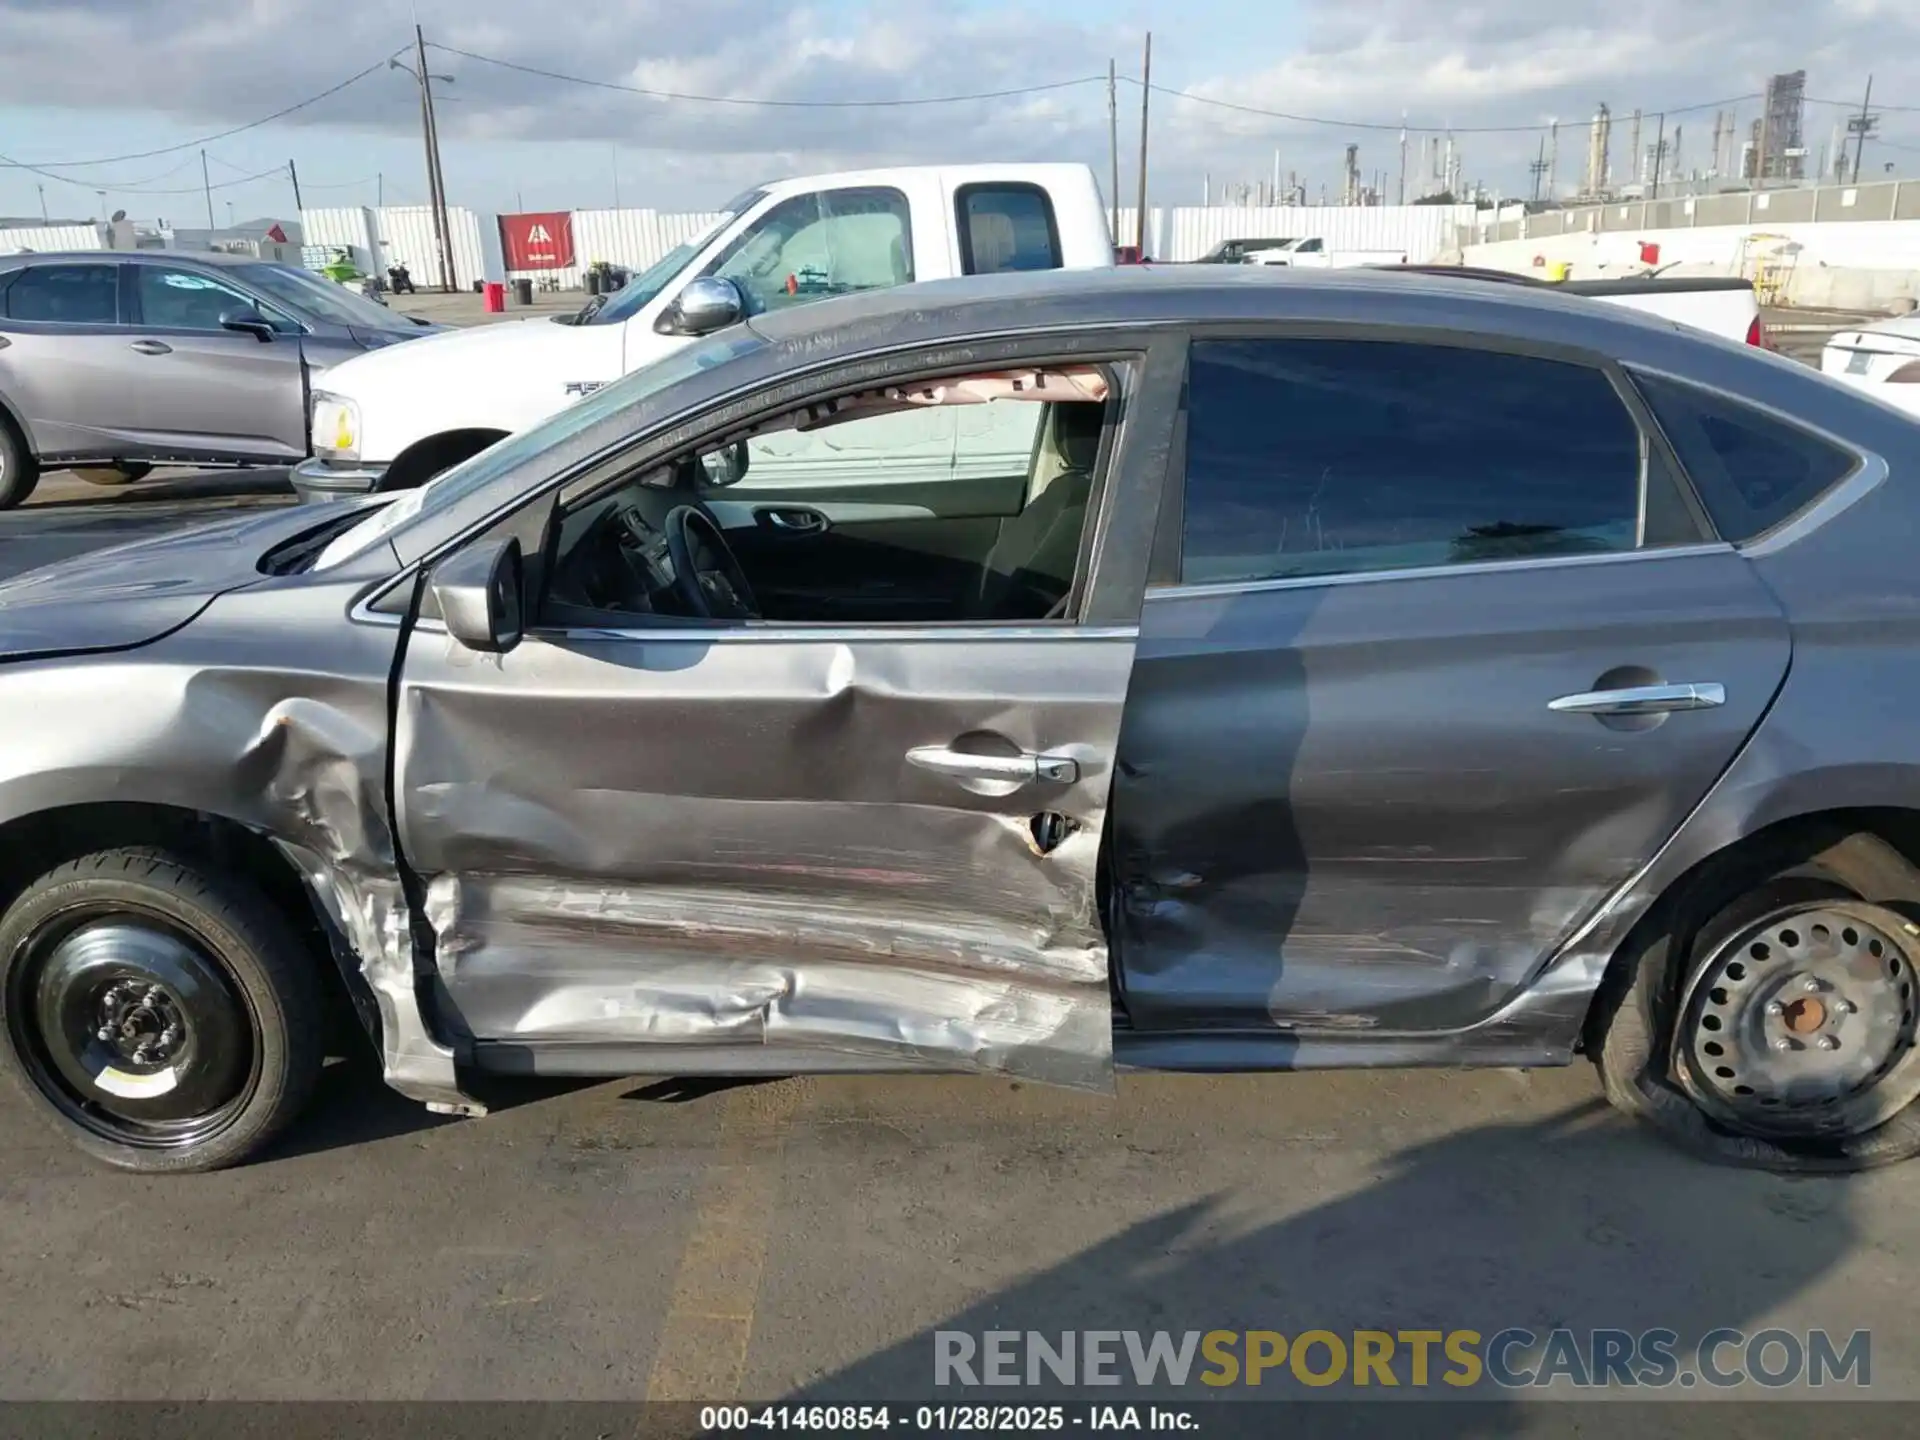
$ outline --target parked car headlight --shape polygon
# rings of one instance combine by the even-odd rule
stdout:
[[[362,435],[360,411],[355,401],[326,392],[314,391],[312,398],[311,427],[311,444],[315,455],[333,459],[355,460],[359,458]]]

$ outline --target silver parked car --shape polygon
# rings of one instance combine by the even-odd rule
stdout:
[[[479,1113],[471,1078],[487,1070],[586,1075],[960,1069],[1107,1088],[1117,1065],[1211,1071],[1378,1065],[1546,1066],[1592,1056],[1615,1103],[1704,1152],[1781,1167],[1864,1166],[1920,1152],[1920,681],[1920,588],[1913,583],[1920,426],[1782,358],[1568,295],[1424,274],[1198,266],[988,277],[902,288],[742,321],[727,281],[695,281],[675,323],[716,332],[400,496],[300,508],[137,544],[0,585],[0,992],[8,1060],[34,1104],[91,1154],[134,1170],[202,1169],[250,1154],[299,1109],[322,1064],[324,990],[345,985],[396,1090],[445,1111]]]
[[[435,330],[306,271],[246,257],[161,251],[36,254],[0,257],[0,510],[23,502],[46,470],[72,468],[103,478],[135,479],[157,463],[230,465],[285,464],[307,456],[310,379],[342,359]]]

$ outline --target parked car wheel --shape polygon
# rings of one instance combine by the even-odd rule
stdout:
[[[21,504],[31,495],[39,480],[39,468],[19,434],[5,418],[0,418],[0,510],[13,508]]]
[[[84,1152],[112,1166],[145,1173],[211,1170],[236,1163],[261,1148],[301,1109],[323,1063],[323,994],[314,965],[288,922],[252,888],[152,848],[103,851],[62,865],[30,884],[0,921],[0,959],[8,1067],[40,1110]]]
[[[74,472],[80,478],[90,483],[103,486],[114,487],[135,483],[150,474],[153,467],[149,464],[132,462],[106,467],[94,467],[79,469]]]
[[[1915,1044],[1920,1012],[1920,874],[1886,841],[1857,833],[1807,861],[1705,880],[1668,907],[1667,918],[1626,961],[1604,990],[1590,1047],[1610,1100],[1686,1148],[1722,1163],[1790,1172],[1863,1170],[1920,1155],[1920,1047]]]

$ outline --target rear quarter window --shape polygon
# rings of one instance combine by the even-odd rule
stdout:
[[[1633,379],[1694,486],[1720,537],[1733,543],[1752,539],[1787,521],[1852,472],[1859,462],[1855,453],[1736,400],[1665,377],[1634,372]]]

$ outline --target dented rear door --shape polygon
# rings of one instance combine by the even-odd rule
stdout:
[[[398,706],[396,793],[405,852],[426,885],[443,1009],[477,1044],[564,1055],[570,1068],[618,1073],[662,1067],[658,1046],[679,1046],[691,1069],[766,1068],[770,1048],[795,1068],[902,1064],[1008,1073],[1087,1087],[1111,1084],[1111,1011],[1107,948],[1095,901],[1095,876],[1181,362],[1170,340],[1146,372],[1166,395],[1151,411],[1134,392],[1106,476],[1081,623],[1024,626],[720,627],[695,631],[532,632],[505,657],[479,657],[423,625],[408,642]],[[1027,764],[1026,779],[984,773]]]

